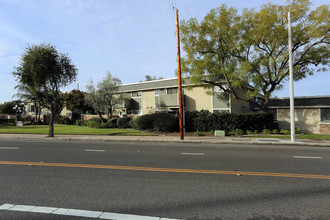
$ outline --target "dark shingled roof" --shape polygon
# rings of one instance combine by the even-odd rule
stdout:
[[[170,79],[166,79],[149,81],[134,83],[130,84],[126,84],[119,86],[119,92],[127,92],[138,91],[151,90],[167,88],[171,88],[178,87],[178,82],[177,78],[174,78]],[[183,85],[187,85],[190,84],[190,80],[188,79],[184,79]]]
[[[308,107],[313,108],[311,107],[329,108],[330,106],[330,96],[315,96],[313,97],[295,97],[294,100],[294,106],[297,107]],[[290,98],[275,98],[270,100],[270,105],[269,103],[270,108],[289,108],[290,106]]]

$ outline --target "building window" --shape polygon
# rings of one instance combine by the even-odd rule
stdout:
[[[330,108],[323,108],[325,109],[320,109],[321,119],[321,123],[330,123]]]
[[[157,96],[161,95],[161,90],[155,90],[155,95]]]
[[[220,110],[213,110],[213,113],[230,113],[230,110],[228,109],[224,109]]]
[[[138,92],[132,92],[132,97],[141,97],[142,96],[142,92],[140,91],[136,91]]]
[[[178,89],[176,88],[170,88],[168,89],[167,90],[167,94],[177,94],[178,93]]]

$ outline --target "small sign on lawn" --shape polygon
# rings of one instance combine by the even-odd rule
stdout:
[[[23,121],[17,121],[16,124],[18,126],[23,126]]]

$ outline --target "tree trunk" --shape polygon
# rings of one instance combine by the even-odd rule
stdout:
[[[105,121],[106,120],[102,117],[102,113],[98,111],[97,112],[97,113],[99,116],[101,120],[101,123],[104,123]]]
[[[41,107],[39,105],[38,110],[38,122],[41,122]]]
[[[34,118],[34,122],[37,122],[37,118],[38,114],[37,109],[36,102],[34,99],[34,111],[35,117]]]
[[[54,137],[54,128],[55,112],[55,107],[53,102],[52,101],[50,108],[51,112],[49,124],[49,130],[48,137]]]

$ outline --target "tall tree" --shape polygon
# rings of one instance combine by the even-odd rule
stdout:
[[[181,39],[187,56],[183,60],[183,71],[193,78],[194,82],[203,83],[207,86],[218,86],[224,91],[230,93],[239,100],[257,106],[262,109],[268,109],[269,100],[273,92],[282,88],[289,75],[288,61],[289,57],[288,48],[287,13],[292,5],[275,5],[270,3],[265,5],[258,11],[245,9],[240,16],[235,8],[229,8],[225,5],[211,10],[201,22],[194,18],[187,21],[182,21],[181,28]],[[325,70],[329,68],[329,34],[330,26],[329,5],[323,5],[311,11],[309,0],[297,0],[292,7],[292,28],[293,44],[292,48],[294,59],[294,79],[299,80],[313,74],[319,70]],[[255,102],[255,98],[261,95],[265,102]],[[242,89],[245,94],[239,94],[237,89]]]
[[[54,137],[54,121],[57,109],[60,102],[60,89],[73,82],[76,78],[77,74],[77,70],[68,55],[59,52],[53,45],[41,43],[43,44],[28,46],[25,50],[21,58],[20,66],[16,68],[13,74],[18,82],[31,87],[35,86],[41,87],[44,93],[51,112],[48,137]]]
[[[106,107],[108,115],[108,119],[112,118],[113,114],[114,111],[122,104],[124,99],[121,95],[117,94],[119,87],[120,84],[121,86],[121,81],[117,77],[113,77],[109,71],[108,71],[106,76],[97,85],[97,87],[95,87],[92,80],[90,82],[86,87],[87,91],[86,98],[86,102],[92,106],[99,116],[104,123],[105,119],[101,116]]]
[[[66,108],[71,109],[69,110],[83,114],[87,112],[85,111],[91,111],[91,107],[88,105],[87,104],[85,100],[86,93],[78,89],[74,89],[69,92],[66,92],[64,96],[64,97]]]
[[[86,93],[85,100],[88,105],[90,105],[99,116],[101,121],[104,122],[107,120],[103,118],[102,114],[103,114],[105,109],[105,105],[104,100],[102,96],[94,84],[92,78],[89,83],[86,86]]]
[[[108,71],[106,76],[104,77],[102,81],[98,83],[98,90],[104,100],[105,105],[106,109],[107,107],[108,119],[112,118],[113,114],[113,113],[118,107],[119,104],[120,106],[123,102],[123,98],[122,95],[117,94],[120,84],[121,86],[121,81],[119,78],[112,76],[110,72]]]

